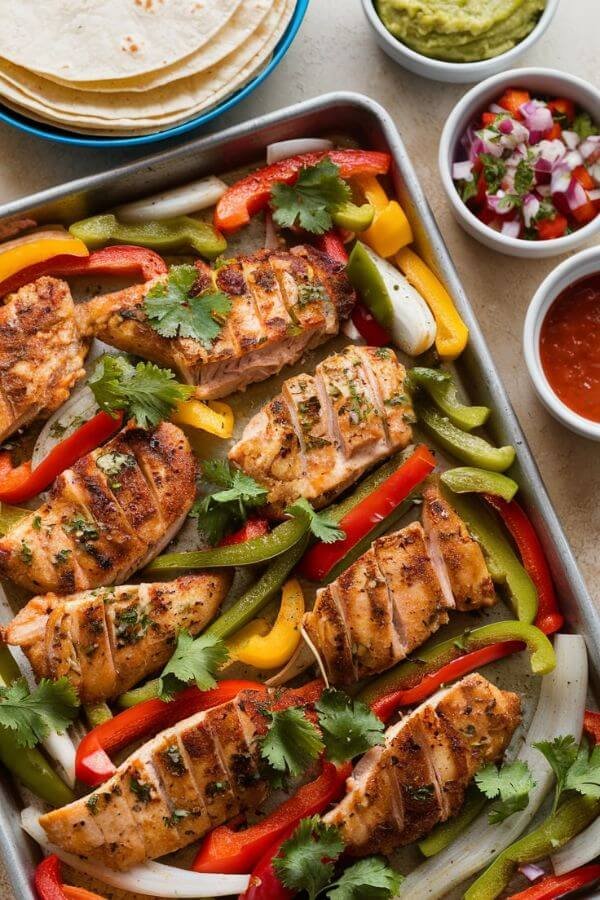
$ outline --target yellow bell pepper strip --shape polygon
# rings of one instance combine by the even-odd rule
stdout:
[[[390,200],[385,191],[374,175],[360,176],[354,180],[367,202],[375,208],[375,216],[372,224],[361,236],[362,240],[366,243],[380,256],[386,258],[390,257],[397,253],[400,249],[413,242],[413,235],[410,223],[399,203],[395,200]]]
[[[231,407],[227,403],[216,401],[203,401],[193,398],[179,403],[171,415],[171,421],[178,425],[184,425],[203,430],[220,438],[227,439],[233,435],[234,417]]]
[[[226,643],[229,656],[229,661],[241,661],[240,652],[254,637],[265,637],[271,630],[272,626],[268,619],[260,617],[253,620],[233,635]]]
[[[201,256],[212,259],[223,253],[227,245],[225,238],[208,222],[186,216],[181,216],[166,220],[132,224],[121,223],[113,214],[104,214],[81,220],[71,225],[69,230],[73,236],[80,239],[89,249],[95,249],[110,243],[133,245],[150,248],[163,253],[172,253],[192,251]]]
[[[394,257],[396,263],[409,282],[422,296],[429,306],[437,324],[437,332],[435,346],[440,357],[445,360],[453,360],[461,354],[468,342],[468,329],[462,320],[449,294],[432,270],[413,251],[405,247]]]
[[[290,579],[283,587],[280,609],[272,629],[265,635],[256,634],[256,623],[252,622],[228,641],[228,648],[233,655],[243,663],[262,669],[272,669],[281,667],[291,658],[301,639],[300,628],[305,608],[304,599],[301,587],[297,579]],[[247,632],[254,625],[254,634]]]
[[[85,243],[63,231],[53,230],[54,231],[38,232],[21,237],[0,245],[0,284],[23,269],[58,256],[75,257],[87,257],[89,252]]]

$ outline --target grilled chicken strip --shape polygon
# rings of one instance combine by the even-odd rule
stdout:
[[[230,451],[229,458],[269,489],[269,504],[274,515],[280,516],[288,505],[302,495],[317,507],[322,507],[359,478],[369,467],[406,446],[412,435],[410,424],[414,419],[411,403],[405,391],[405,370],[390,349],[350,346],[318,363],[314,377],[303,373],[284,382],[282,391],[248,423],[241,439]]]
[[[47,502],[23,519],[0,540],[0,573],[34,593],[70,594],[126,581],[134,571],[144,566],[166,546],[179,529],[191,507],[195,496],[196,465],[189,443],[181,430],[170,423],[164,422],[150,432],[130,424],[102,447],[85,456],[56,479]]]
[[[297,246],[290,251],[262,250],[255,254],[231,259],[214,272],[205,266],[200,266],[196,292],[212,289],[226,293],[232,305],[219,336],[208,350],[198,341],[187,338],[165,339],[149,325],[144,309],[145,296],[155,281],[94,298],[80,310],[82,328],[105,342],[174,369],[186,383],[197,385],[197,397],[217,398],[245,388],[248,384],[265,379],[298,360],[306,349],[317,345],[338,332],[340,321],[347,317],[355,300],[355,295],[342,266],[310,246]]]
[[[77,690],[82,703],[96,703],[116,697],[149,675],[161,669],[170,658],[178,632],[184,628],[194,635],[203,630],[217,612],[229,588],[231,579],[227,573],[210,572],[184,576],[171,582],[125,586],[86,591],[65,597],[49,594],[31,599],[4,631],[4,643],[21,646],[28,658],[38,680],[43,677],[55,680],[67,676]]]
[[[42,277],[8,296],[0,309],[0,441],[35,419],[48,417],[66,401],[75,383],[85,375],[83,365],[89,342],[80,335],[75,316],[75,307],[67,282],[49,277]]]
[[[387,730],[385,744],[372,748],[362,757],[347,782],[347,793],[343,800],[324,817],[325,822],[339,827],[347,851],[355,857],[378,853],[389,854],[398,848],[421,839],[437,824],[457,814],[463,804],[466,787],[479,769],[502,756],[520,720],[520,700],[516,694],[500,690],[478,674],[471,674],[451,687],[439,693]]]
[[[403,659],[428,639],[439,627],[447,622],[449,609],[470,610],[491,605],[496,601],[493,585],[479,545],[469,535],[463,522],[445,501],[436,486],[431,485],[424,491],[423,512],[423,527],[417,523],[376,540],[368,550],[327,587],[318,589],[314,609],[304,616],[304,627],[324,662],[330,681],[335,684],[348,684],[386,670]]]
[[[145,860],[158,857],[186,846],[216,826],[247,810],[255,810],[269,792],[268,783],[261,777],[258,738],[266,733],[269,722],[265,704],[275,707],[274,696],[263,692],[242,691],[234,700],[187,718],[144,745],[123,763],[112,778],[88,796],[42,816],[40,822],[52,842],[71,852],[92,858],[114,868],[125,869]]]

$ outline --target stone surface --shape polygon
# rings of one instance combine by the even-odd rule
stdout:
[[[567,432],[539,404],[527,375],[521,351],[522,324],[527,305],[538,284],[560,259],[532,263],[494,254],[466,235],[452,219],[439,180],[437,166],[437,140],[446,117],[468,86],[446,85],[421,79],[402,69],[379,50],[363,15],[360,0],[313,0],[299,35],[282,64],[261,88],[217,123],[218,129],[282,106],[334,90],[349,90],[365,93],[386,106],[403,138],[490,347],[592,596],[600,600],[600,446]],[[0,123],[0,203],[138,157],[139,153],[64,147],[33,138]],[[592,37],[600,23],[598,0],[578,0],[561,3],[556,18],[541,41],[521,61],[521,66],[540,65],[565,70],[599,84],[600,60]],[[0,873],[0,894],[8,900],[14,895]]]

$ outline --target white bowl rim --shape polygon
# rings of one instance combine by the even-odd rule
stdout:
[[[545,8],[532,31],[513,47],[499,55],[487,59],[464,63],[440,60],[425,55],[413,50],[396,37],[386,28],[375,9],[374,0],[362,0],[363,8],[371,25],[384,40],[409,58],[417,62],[426,63],[430,68],[441,76],[446,73],[461,71],[472,74],[475,81],[478,75],[483,76],[489,69],[489,65],[498,61],[508,63],[517,58],[539,39],[550,24],[558,8],[559,0],[547,0]]]
[[[600,244],[583,250],[563,261],[551,271],[540,285],[530,302],[526,315],[523,331],[523,350],[526,363],[533,385],[541,401],[556,418],[572,430],[581,435],[596,440],[600,440],[600,422],[595,422],[577,413],[564,403],[553,390],[547,378],[542,365],[540,351],[540,333],[543,322],[554,300],[570,285],[600,270]]]
[[[545,67],[526,67],[507,70],[491,76],[468,90],[455,105],[448,117],[442,131],[439,147],[438,162],[443,185],[454,209],[473,228],[481,235],[507,248],[521,250],[525,247],[529,248],[531,257],[536,255],[535,248],[539,246],[544,252],[540,251],[540,255],[548,256],[565,253],[580,245],[600,231],[600,213],[590,222],[568,235],[537,243],[520,238],[514,238],[503,234],[484,224],[460,198],[451,175],[452,156],[454,149],[453,135],[458,122],[469,108],[477,105],[478,98],[491,87],[496,85],[500,86],[533,77],[550,77],[574,86],[587,93],[596,94],[600,103],[600,92],[591,82],[561,70]]]

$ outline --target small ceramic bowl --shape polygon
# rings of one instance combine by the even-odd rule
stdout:
[[[434,80],[451,83],[471,83],[478,82],[513,65],[527,49],[537,42],[547,29],[558,8],[559,0],[547,0],[546,6],[536,25],[528,35],[511,49],[493,58],[470,63],[455,63],[429,58],[411,49],[389,32],[377,14],[373,0],[362,0],[363,9],[379,45],[394,61],[415,74]]]
[[[488,105],[502,95],[508,87],[526,88],[534,98],[537,93],[569,98],[590,115],[594,121],[600,122],[600,90],[591,84],[575,76],[557,70],[541,68],[526,68],[507,71],[487,79],[467,92],[455,106],[447,120],[442,132],[439,149],[439,166],[441,178],[454,215],[461,226],[472,236],[490,248],[508,255],[533,259],[546,258],[566,253],[584,244],[600,232],[600,215],[586,225],[566,236],[546,241],[531,241],[507,236],[482,223],[461,199],[452,179],[452,166],[457,158],[457,148],[468,126],[478,118]]]
[[[552,271],[541,284],[530,303],[525,320],[523,336],[523,345],[526,364],[534,387],[541,401],[550,413],[560,422],[575,433],[600,442],[600,424],[587,419],[572,410],[558,398],[545,375],[541,361],[540,348],[540,336],[542,324],[553,302],[567,287],[584,278],[600,271],[600,246],[595,246],[578,253],[563,262]]]

